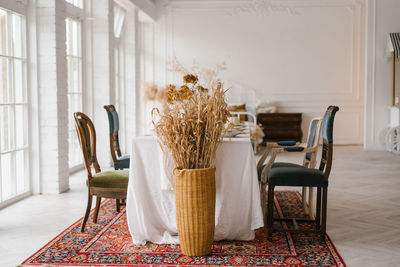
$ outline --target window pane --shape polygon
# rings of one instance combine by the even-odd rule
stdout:
[[[68,97],[70,113],[71,115],[71,117],[74,112],[82,112],[82,95],[80,94],[70,94]]]
[[[81,46],[80,39],[81,33],[81,28],[80,30],[81,22],[70,19],[66,19],[69,21],[69,31],[67,37],[68,42],[70,47],[67,51],[67,55],[80,56],[81,54],[80,48]]]
[[[76,131],[75,129],[69,131],[69,166],[72,167],[83,163],[82,153]]]
[[[25,42],[23,41],[24,33],[23,35],[24,29],[25,21],[23,17],[19,15],[15,14],[12,15],[13,28],[13,32],[12,36],[13,42],[13,56],[16,57],[24,58],[25,56],[25,48],[24,46]]]
[[[28,186],[28,181],[26,173],[27,161],[27,151],[23,150],[20,150],[16,152],[16,162],[15,160],[16,168],[16,180],[17,194],[25,193],[28,189],[27,184]]]
[[[81,56],[81,22],[74,20],[70,18],[66,18],[66,39],[67,51],[67,55],[79,57]]]
[[[26,102],[26,64],[24,61],[16,59],[15,61],[14,59],[14,82],[15,98],[15,102],[18,103],[22,103]]]
[[[0,8],[0,54],[3,55],[8,55],[8,33],[7,12],[4,10]]]
[[[82,102],[82,60],[81,28],[81,22],[69,18],[65,21],[67,22],[67,53],[68,75],[68,107],[69,151],[69,166],[72,167],[83,163],[78,139],[76,133],[73,115],[74,112],[83,111]]]
[[[14,116],[13,111],[13,107],[11,106],[2,106],[4,107],[0,107],[0,124],[1,130],[0,128],[1,140],[1,152],[8,151],[14,149],[14,135],[13,126],[14,128],[13,121],[14,123],[13,116]]]
[[[27,114],[26,107],[22,105],[18,105],[15,107],[16,127],[16,149],[25,147],[27,144],[27,137],[26,133],[27,127],[26,122],[27,124]]]
[[[1,156],[1,162],[2,192],[2,200],[6,200],[10,198],[14,195],[14,187],[12,179],[13,175],[12,176],[12,171],[14,168],[14,161],[12,158],[12,153],[7,153],[2,155]]]
[[[123,26],[125,15],[125,11],[123,8],[116,4],[114,4],[114,35],[116,38],[120,38],[121,33]]]
[[[10,63],[11,59],[3,58],[1,58],[0,61],[1,66],[0,67],[0,84],[1,88],[0,103],[9,103],[13,102],[12,100],[13,96],[12,95],[10,75]]]
[[[24,16],[11,11],[0,8],[0,103],[3,104],[0,108],[0,152],[5,154],[0,155],[0,183],[2,187],[1,191],[2,195],[0,202],[11,198],[21,193],[29,191],[29,182],[27,168],[29,152],[26,148],[28,144],[28,120],[27,94],[26,53],[26,22]]]
[[[72,82],[71,91],[74,92],[81,92],[81,60],[78,58],[73,58],[72,61],[71,72],[72,78]]]
[[[68,18],[66,20],[66,44],[67,52],[66,50],[67,55],[71,55],[72,54],[71,39],[71,26],[72,20]]]

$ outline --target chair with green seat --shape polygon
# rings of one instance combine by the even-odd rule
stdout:
[[[127,155],[122,156],[120,148],[118,131],[119,133],[119,119],[118,114],[114,106],[115,105],[105,105],[104,108],[107,112],[109,124],[110,144],[111,155],[114,163],[114,169],[116,170],[129,168],[130,164],[130,157],[131,156]]]
[[[280,167],[272,168],[267,172],[268,186],[268,199],[267,230],[270,239],[274,231],[289,232],[313,232],[320,233],[323,238],[325,237],[326,229],[327,206],[328,180],[332,166],[333,148],[333,127],[335,114],[340,109],[336,106],[329,106],[327,111],[324,116],[322,122],[322,133],[323,143],[321,159],[319,169],[310,168],[306,168],[302,166],[294,167]],[[317,192],[316,215],[315,219],[295,218],[274,218],[273,213],[274,215],[274,190],[276,186],[314,187],[317,187]],[[292,221],[295,229],[286,229],[282,228],[276,229],[272,226],[275,220],[282,221]],[[302,222],[310,222],[315,223],[315,229],[298,229],[297,225],[297,221]]]
[[[127,170],[106,171],[102,172],[97,160],[96,149],[96,134],[94,126],[92,122],[88,116],[80,112],[76,112],[74,115],[77,134],[79,139],[83,154],[84,163],[88,176],[86,183],[88,187],[88,200],[86,212],[81,227],[81,232],[84,232],[85,226],[88,219],[92,204],[92,200],[93,196],[96,196],[96,205],[93,217],[93,222],[97,224],[97,219],[100,207],[101,198],[109,198],[116,199],[116,208],[119,213],[120,209],[120,206],[126,202],[121,203],[120,200],[126,200],[127,188],[129,177],[129,171]],[[95,172],[96,173],[92,174],[92,166]]]
[[[283,141],[275,143],[268,143],[264,153],[258,162],[257,166],[260,189],[260,193],[264,219],[266,212],[266,201],[267,173],[271,168],[282,167],[299,167],[301,166],[311,168],[315,168],[316,164],[316,159],[320,137],[322,118],[313,118],[310,123],[308,134],[307,143],[303,144],[297,143],[294,141]],[[304,154],[303,164],[302,165],[286,162],[274,162],[277,155],[283,153],[293,153]],[[311,208],[313,201],[313,188],[309,188],[308,197],[309,195],[309,205],[307,205],[306,196],[306,189],[304,186],[303,191],[303,207],[305,212],[311,217],[313,216],[313,212]],[[265,162],[269,155],[269,159],[266,164]]]

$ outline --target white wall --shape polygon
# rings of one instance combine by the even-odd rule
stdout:
[[[303,112],[303,132],[306,137],[309,122],[312,117],[322,116],[328,105],[333,104],[340,106],[335,126],[335,143],[348,144],[363,144],[364,57],[365,4],[363,0],[342,0],[254,1],[170,0],[158,4],[157,36],[156,66],[165,65],[165,59],[174,53],[183,64],[190,66],[194,58],[202,65],[212,67],[218,62],[229,56],[227,71],[221,75],[224,80],[241,84],[246,88],[256,91],[256,99],[277,101],[281,107],[280,112]],[[156,72],[160,74],[157,80],[166,83],[172,78],[162,67]]]
[[[367,52],[367,74],[366,97],[366,115],[365,148],[370,149],[382,149],[384,144],[384,138],[389,122],[389,109],[392,99],[392,63],[391,59],[387,58],[385,53],[387,40],[389,32],[400,32],[400,1],[396,0],[368,0],[368,12],[367,21],[368,25]]]

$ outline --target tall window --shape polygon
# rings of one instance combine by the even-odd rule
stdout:
[[[114,3],[114,63],[115,77],[114,75],[115,83],[115,100],[116,108],[119,113],[120,125],[119,138],[123,148],[127,147],[126,146],[126,142],[125,127],[126,123],[125,116],[126,112],[125,108],[126,100],[125,87],[126,89],[125,80],[125,57],[124,34],[124,25],[126,10],[116,3]]]
[[[73,113],[78,111],[82,111],[83,103],[82,84],[82,58],[81,25],[80,21],[68,18],[66,20],[67,63],[68,77],[68,96],[69,140],[69,167],[72,168],[82,164],[82,157],[78,139],[75,128]]]
[[[26,48],[26,24],[24,16],[5,9],[0,8],[0,91],[0,167],[0,204],[3,202],[28,192],[29,190],[28,164],[29,160],[28,143],[28,114],[27,93]]]
[[[139,16],[140,50],[140,80],[142,84],[146,83],[150,83],[154,82],[155,75],[154,64],[154,23],[152,19],[147,16],[144,12],[139,12]],[[154,103],[145,103],[142,121],[143,121],[142,129],[144,134],[151,134],[153,126],[152,123],[151,111],[154,107]]]

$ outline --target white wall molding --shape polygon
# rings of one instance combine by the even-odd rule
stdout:
[[[349,138],[343,136],[337,139],[337,143],[362,144],[364,137],[364,110],[365,6],[365,0],[276,0],[254,1],[232,0],[221,1],[207,0],[171,0],[161,2],[158,6],[158,22],[159,34],[164,34],[164,45],[158,47],[159,51],[164,51],[164,60],[175,54],[184,65],[190,65],[194,57],[203,65],[212,66],[219,60],[225,59],[225,52],[229,53],[228,70],[222,74],[222,78],[238,82],[255,91],[258,99],[277,101],[286,110],[303,112],[305,117],[303,128],[307,130],[309,114],[322,114],[330,103],[340,105],[342,111],[338,113],[338,132],[348,125],[352,125],[354,129]],[[160,69],[165,82],[171,82],[175,76],[167,72],[165,67]],[[284,52],[285,47],[295,62]],[[307,24],[311,33],[304,30]],[[319,69],[319,66],[326,67],[326,71]],[[303,31],[304,37],[300,36],[299,31]],[[310,48],[303,51],[302,47]]]

